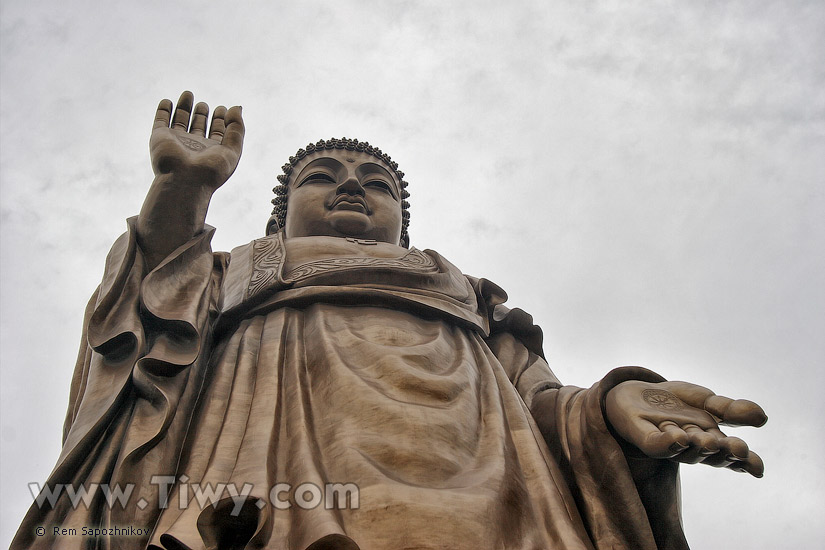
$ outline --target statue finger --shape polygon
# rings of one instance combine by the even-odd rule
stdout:
[[[705,457],[702,454],[702,448],[691,444],[687,449],[671,457],[671,460],[682,463],[691,464],[695,464],[703,461]]]
[[[671,458],[681,453],[689,448],[689,438],[686,432],[680,428],[677,424],[671,421],[665,421],[656,426],[652,426],[654,429],[647,432],[642,445],[638,447],[649,456],[653,458]]]
[[[168,99],[164,99],[160,101],[157,109],[155,119],[153,125],[153,129],[160,128],[169,128],[171,118],[173,103]]]
[[[717,438],[714,434],[710,433],[696,425],[686,425],[681,428],[688,434],[690,446],[696,450],[697,456],[704,460],[705,457],[719,453],[720,447]]]
[[[222,140],[225,133],[225,123],[224,119],[226,115],[226,108],[223,106],[218,106],[213,113],[208,139]]]
[[[226,127],[225,134],[222,141],[222,144],[236,151],[241,151],[245,132],[245,128],[242,118],[242,109],[239,105],[229,109],[225,118]]]
[[[675,455],[670,459],[681,463],[692,464],[703,462],[710,455],[717,453],[719,449],[715,442],[716,438],[712,435],[707,433],[697,425],[687,424],[680,427],[688,435],[688,447],[684,450]]]
[[[205,137],[207,124],[207,120],[209,109],[207,104],[203,102],[199,102],[195,107],[192,117],[191,126],[189,132],[198,136]]]
[[[192,93],[188,91],[184,91],[179,98],[172,120],[172,127],[186,131],[188,130],[190,117],[194,100],[194,97]]]
[[[724,456],[732,462],[743,461],[747,460],[749,454],[749,450],[746,442],[739,438],[725,435],[721,430],[716,429],[707,430],[717,436],[717,442],[719,445],[719,454]]]
[[[749,451],[748,456],[746,460],[733,462],[727,466],[730,469],[739,472],[748,473],[757,478],[763,477],[764,473],[764,464],[761,458],[756,453]]]
[[[757,404],[751,401],[742,399],[735,400],[722,396],[714,395],[707,398],[704,405],[704,409],[720,419],[724,424],[732,426],[740,426],[745,425],[758,427],[764,425],[767,421],[767,416],[762,408]]]
[[[717,453],[706,457],[701,462],[706,465],[715,467],[720,468],[728,467],[736,461],[731,460],[726,456],[721,453]]]

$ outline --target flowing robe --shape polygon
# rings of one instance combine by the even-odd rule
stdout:
[[[542,356],[540,331],[524,311],[504,308],[505,293],[492,282],[467,277],[435,252],[412,249],[392,258],[354,256],[317,260],[286,271],[285,247],[280,234],[262,238],[224,254],[210,252],[211,228],[182,246],[147,274],[131,220],[130,231],[113,245],[102,283],[87,308],[85,338],[74,375],[61,455],[46,487],[97,484],[133,490],[124,506],[110,504],[100,486],[81,506],[73,506],[67,490],[52,502],[30,508],[12,548],[226,548],[313,549],[486,548],[531,549],[686,548],[679,519],[677,470],[675,464],[632,457],[610,433],[601,408],[608,389],[627,379],[662,380],[643,368],[619,368],[588,390],[560,385]],[[83,538],[82,527],[141,528],[138,535]],[[343,500],[328,491],[348,485],[356,490]],[[77,536],[54,535],[52,525],[76,530]],[[301,488],[316,488],[320,500],[301,492]],[[35,536],[37,526],[46,526],[46,536]]]

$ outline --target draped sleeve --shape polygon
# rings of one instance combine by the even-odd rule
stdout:
[[[609,372],[603,379],[587,389],[562,385],[546,362],[542,348],[542,332],[529,314],[517,308],[510,309],[500,304],[507,298],[500,288],[486,280],[475,280],[475,289],[491,313],[491,333],[487,342],[525,403],[553,457],[560,466],[595,548],[680,549],[688,549],[681,522],[678,465],[673,462],[643,457],[613,433],[606,420],[603,405],[607,391],[625,381],[661,382],[665,379],[650,370],[639,367],[620,367]]]
[[[217,313],[221,281],[228,264],[228,254],[213,254],[209,244],[214,231],[210,226],[174,251],[153,270],[148,270],[136,238],[136,218],[127,220],[127,232],[117,239],[107,257],[102,281],[90,300],[84,316],[83,335],[72,379],[61,454],[43,489],[46,494],[58,492],[59,498],[30,507],[11,548],[58,548],[69,541],[48,536],[35,537],[35,527],[54,524],[77,529],[90,525],[131,525],[151,529],[157,518],[164,487],[152,481],[155,475],[174,474],[196,399],[202,385],[211,347],[211,333]],[[101,490],[87,505],[73,506],[64,487],[91,487],[91,484],[136,488],[125,507],[104,505]],[[140,498],[153,505],[139,506]]]
[[[221,276],[227,262],[227,255],[213,255],[209,244],[215,229],[210,227],[176,250],[153,270],[147,274],[143,256],[136,242],[135,217],[127,220],[128,231],[115,242],[107,258],[102,282],[90,300],[84,320],[84,333],[72,383],[69,410],[64,428],[64,445],[61,460],[83,440],[109,420],[108,416],[130,381],[134,382],[138,395],[153,403],[158,411],[170,415],[170,395],[165,395],[160,386],[193,365],[206,346],[210,325],[215,316]],[[165,419],[156,426],[154,436],[164,428]]]

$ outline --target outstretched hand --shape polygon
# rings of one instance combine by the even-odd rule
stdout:
[[[150,142],[150,154],[155,175],[171,174],[177,184],[201,186],[212,192],[225,183],[237,167],[241,155],[244,135],[244,126],[241,114],[241,107],[233,107],[228,110],[222,106],[215,108],[208,126],[209,106],[202,101],[193,107],[194,98],[192,92],[184,91],[173,111],[173,103],[168,98],[161,101],[157,110]]]
[[[768,419],[760,406],[748,400],[735,400],[716,395],[707,388],[684,382],[670,382],[652,383],[637,381],[626,381],[609,390],[605,399],[605,410],[608,422],[619,436],[649,457],[688,463],[701,463],[747,473],[761,478],[765,469],[761,458],[750,450],[744,441],[736,437],[729,437],[718,428],[720,424],[731,426],[763,426]]]

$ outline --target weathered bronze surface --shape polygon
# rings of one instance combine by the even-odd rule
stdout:
[[[99,547],[104,548],[265,548],[274,549],[525,548],[687,548],[679,517],[677,463],[700,463],[763,475],[762,461],[742,440],[722,434],[718,424],[761,426],[768,418],[753,402],[725,398],[694,384],[667,381],[640,366],[615,369],[589,389],[561,385],[543,358],[541,331],[524,311],[505,308],[506,293],[490,281],[468,277],[434,251],[408,248],[407,186],[396,164],[382,151],[354,140],[325,140],[303,149],[285,165],[266,236],[224,254],[210,251],[211,229],[204,222],[211,195],[233,174],[241,155],[244,131],[240,107],[215,109],[209,124],[207,106],[185,91],[175,108],[169,99],[160,103],[149,145],[155,177],[141,211],[111,248],[101,285],[90,300],[84,321],[85,333],[72,384],[63,449],[47,486],[66,488],[52,504],[32,505],[11,548]],[[94,538],[53,536],[54,529],[104,528],[111,531]],[[72,496],[83,485],[93,497],[73,506]]]

